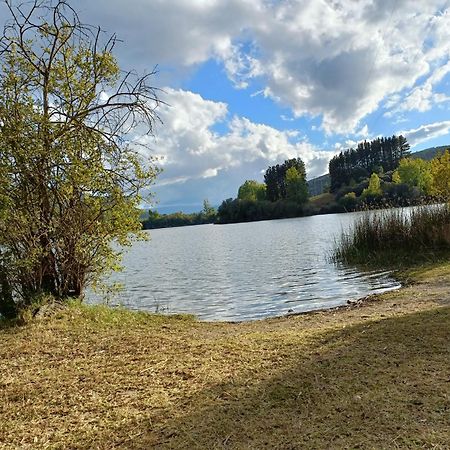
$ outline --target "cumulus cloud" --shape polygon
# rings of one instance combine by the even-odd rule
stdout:
[[[387,117],[391,117],[400,112],[416,110],[422,112],[428,111],[437,104],[450,101],[450,97],[442,93],[436,92],[436,87],[445,77],[450,71],[450,61],[442,66],[438,66],[426,80],[421,84],[412,89],[404,98],[398,95],[390,99],[387,105],[391,107],[391,110],[387,113]]]
[[[155,63],[188,66],[203,62],[212,57],[221,55],[229,57],[232,50],[232,41],[235,36],[240,35],[251,17],[256,13],[259,7],[259,1],[247,0],[230,0],[226,2],[214,0],[130,0],[126,2],[122,0],[79,0],[77,7],[82,18],[90,23],[101,24],[106,31],[117,33],[120,38],[124,40],[124,44],[117,49],[123,59],[135,64],[139,62],[150,67]]]
[[[171,106],[163,105],[158,112],[164,124],[157,131],[157,135],[153,144],[156,152],[160,157],[161,165],[166,170],[161,179],[167,184],[172,179],[177,183],[190,178],[206,178],[216,176],[218,172],[247,164],[257,163],[265,167],[269,164],[278,162],[284,159],[300,156],[308,167],[309,162],[315,161],[316,172],[323,170],[329,158],[329,152],[319,150],[306,140],[295,130],[279,130],[268,125],[255,123],[246,118],[237,116],[229,117],[226,104],[203,99],[199,94],[179,89],[166,88],[164,100]],[[220,134],[213,130],[218,123],[227,126],[227,131]],[[323,161],[321,168],[317,161]]]
[[[94,2],[80,0],[81,10],[85,17],[117,32],[127,43],[121,50],[123,58],[151,65],[156,62],[185,68],[194,66],[213,58],[223,62],[226,72],[237,88],[245,88],[257,77],[264,85],[264,94],[289,107],[296,116],[308,115],[321,117],[323,129],[329,134],[354,132],[363,118],[378,108],[383,99],[397,95],[404,97],[403,108],[425,110],[434,102],[446,101],[446,96],[434,94],[434,86],[448,71],[446,64],[450,54],[450,0],[429,0],[422,2],[407,0],[336,0],[332,2],[325,0],[284,0],[273,2],[262,0],[174,0],[169,2],[164,0],[98,0]]]
[[[429,73],[431,64],[442,64],[441,58],[449,56],[449,41],[442,39],[448,32],[449,18],[447,13],[441,13],[440,20],[433,20],[440,9],[448,6],[448,2],[437,1],[413,2],[360,1],[342,1],[332,2],[321,1],[313,2],[294,1],[280,3],[270,25],[256,31],[257,39],[266,55],[265,61],[267,84],[266,93],[291,107],[296,115],[322,115],[322,127],[328,134],[354,132],[362,118],[375,110],[386,96],[412,87],[420,77]],[[433,41],[433,46],[426,46]]]
[[[262,174],[269,165],[281,162],[288,158],[301,157],[305,163],[309,179],[327,172],[328,161],[335,153],[319,150],[295,130],[280,130],[265,124],[255,123],[244,117],[230,116],[226,104],[203,99],[199,94],[179,89],[166,88],[164,100],[171,106],[163,105],[158,112],[164,124],[158,128],[155,138],[150,142],[147,137],[140,138],[141,143],[149,144],[152,153],[159,157],[159,164],[164,170],[158,178],[155,188],[163,202],[180,202],[194,186],[204,191],[208,190],[211,201],[217,202],[223,199],[225,195],[236,195],[237,187],[248,177],[262,180]],[[214,130],[219,124],[227,130],[220,133]],[[191,195],[198,198],[205,194],[200,191]],[[209,182],[212,177],[214,182]]]

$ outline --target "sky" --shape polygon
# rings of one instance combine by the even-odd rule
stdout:
[[[433,146],[450,144],[450,0],[112,0],[74,0],[70,3],[76,8],[83,22],[101,26],[107,33],[116,33],[121,40],[114,51],[122,69],[149,73],[157,64],[159,72],[152,79],[153,85],[161,89],[159,96],[166,104],[158,108],[161,123],[156,126],[154,137],[145,141],[149,154],[158,157],[158,165],[163,169],[152,188],[156,208],[161,212],[201,210],[204,198],[216,206],[225,198],[236,197],[238,188],[247,178],[262,181],[266,167],[294,157],[301,157],[306,165],[308,179],[326,173],[329,160],[338,152],[362,140],[395,134],[405,134],[414,151]]]

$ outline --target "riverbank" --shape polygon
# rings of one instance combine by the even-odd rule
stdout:
[[[411,271],[404,276],[408,286],[347,308],[240,324],[198,322],[187,316],[169,318],[100,308],[74,307],[53,318],[18,328],[0,329],[0,448],[143,448],[284,448],[423,448],[446,449],[450,447],[450,264],[437,267]]]

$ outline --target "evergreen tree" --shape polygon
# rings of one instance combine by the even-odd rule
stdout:
[[[386,172],[391,171],[397,168],[401,160],[409,155],[409,145],[403,136],[393,136],[389,138],[378,138],[370,142],[366,141],[359,143],[356,149],[349,149],[340,153],[331,160],[329,166],[329,172],[331,180],[331,191],[334,192],[342,186],[349,185],[352,179],[357,183],[373,172]]]

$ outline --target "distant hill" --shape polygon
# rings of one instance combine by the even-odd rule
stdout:
[[[322,194],[326,188],[330,185],[330,179],[329,174],[323,175],[308,181],[308,186],[309,192],[311,196],[316,196]],[[450,149],[450,145],[444,145],[446,146],[434,147],[429,148],[419,151],[415,152],[411,154],[411,158],[416,159],[430,160],[439,154],[444,153],[446,149]]]
[[[435,157],[439,154],[444,154],[445,150],[450,149],[450,145],[445,145],[447,146],[434,147],[428,148],[411,154],[411,158],[416,159],[421,159],[429,161]]]
[[[329,174],[324,174],[326,175],[323,175],[308,181],[308,188],[310,196],[316,196],[322,194],[330,185],[330,179]]]

